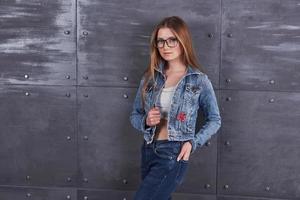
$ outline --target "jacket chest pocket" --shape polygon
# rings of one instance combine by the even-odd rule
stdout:
[[[198,100],[200,93],[202,89],[201,86],[189,84],[186,84],[184,91],[183,98],[183,106],[185,106],[187,110],[189,107],[190,109],[195,108],[196,105],[198,105]]]
[[[180,107],[180,110],[177,116],[177,120],[179,121],[179,129],[185,133],[191,133],[194,129],[194,125],[196,121],[196,115],[192,115],[198,110],[199,107],[198,100],[202,89],[201,86],[197,85],[190,84],[186,84],[184,90],[183,98],[182,103]]]

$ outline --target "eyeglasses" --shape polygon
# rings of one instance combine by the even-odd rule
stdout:
[[[165,44],[166,41],[168,47],[172,48],[176,47],[178,43],[178,39],[174,37],[170,37],[170,38],[165,39],[167,40],[161,39],[157,40],[155,45],[156,45],[157,48],[163,48]]]

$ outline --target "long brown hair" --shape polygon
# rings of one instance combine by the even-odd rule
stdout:
[[[149,80],[154,80],[154,73],[155,68],[158,69],[159,62],[165,62],[165,60],[161,57],[159,52],[155,45],[157,38],[157,34],[160,28],[167,28],[171,29],[171,30],[178,40],[183,50],[181,57],[183,62],[186,66],[190,65],[191,67],[196,68],[203,72],[205,72],[203,68],[199,63],[196,56],[192,43],[191,35],[187,25],[180,17],[176,16],[170,16],[172,17],[167,17],[161,20],[155,27],[151,35],[150,44],[150,62],[148,66],[143,75],[145,79],[142,89],[142,103],[144,108],[145,94],[145,90],[147,86]]]

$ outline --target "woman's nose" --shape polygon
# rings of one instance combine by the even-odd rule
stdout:
[[[165,41],[163,49],[169,49],[170,48],[167,44]]]

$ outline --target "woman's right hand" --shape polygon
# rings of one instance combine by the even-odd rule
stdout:
[[[153,107],[153,109],[152,107],[148,113],[146,120],[146,124],[149,126],[153,126],[159,124],[160,122],[160,117],[161,119],[160,112],[160,111],[158,107]]]

